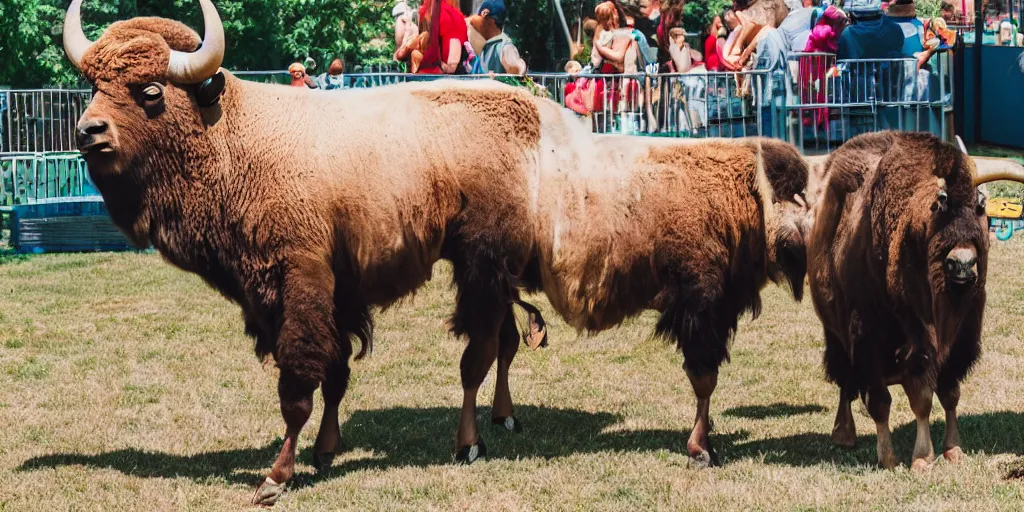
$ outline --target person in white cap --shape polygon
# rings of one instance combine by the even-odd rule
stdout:
[[[392,16],[394,20],[394,35],[396,48],[401,47],[410,36],[414,38],[418,29],[412,17],[413,11],[404,0],[397,3],[392,10]],[[410,30],[414,33],[409,34]]]

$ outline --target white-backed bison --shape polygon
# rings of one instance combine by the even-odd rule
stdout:
[[[569,324],[582,331],[603,331],[642,311],[652,309],[661,312],[655,331],[677,344],[684,356],[684,368],[697,396],[697,414],[687,447],[690,457],[706,464],[716,460],[708,438],[710,399],[715,388],[719,366],[728,358],[728,344],[741,314],[749,311],[756,317],[761,307],[760,292],[769,280],[790,286],[796,299],[801,299],[806,269],[804,237],[809,230],[811,218],[804,198],[808,177],[808,167],[793,146],[769,139],[693,142],[627,137],[599,137],[596,151],[588,155],[542,152],[557,161],[542,167],[563,170],[546,176],[534,216],[536,248],[524,280],[529,289],[543,290],[554,307]]]
[[[507,372],[519,345],[512,308],[521,285],[544,290],[572,325],[589,331],[607,328],[647,307],[663,311],[658,330],[680,343],[698,398],[698,418],[690,442],[690,454],[711,456],[707,439],[709,398],[739,313],[759,308],[758,292],[767,280],[788,281],[799,297],[805,268],[803,241],[808,212],[800,199],[808,171],[791,145],[762,140],[693,144],[596,138],[571,114],[552,102],[494,82],[433,82],[359,91],[324,92],[245,82],[219,69],[224,47],[223,32],[215,7],[204,0],[205,40],[180,23],[156,18],[138,18],[112,24],[95,43],[83,36],[77,0],[70,6],[64,28],[67,55],[95,87],[94,99],[78,123],[79,146],[114,221],[137,245],[151,244],[174,265],[196,273],[242,308],[247,332],[255,337],[257,354],[274,358],[280,370],[279,396],[287,431],[281,452],[253,501],[273,504],[294,472],[296,439],[311,413],[313,391],[321,386],[326,408],[313,449],[316,468],[329,465],[339,441],[338,407],[347,387],[353,336],[369,349],[372,325],[370,307],[386,307],[426,282],[437,259],[451,260],[457,295],[451,330],[469,340],[460,365],[465,396],[457,437],[458,459],[472,461],[485,451],[475,420],[476,393],[490,366],[499,362],[492,418],[515,428]],[[396,137],[396,128],[412,125],[417,133]]]
[[[879,464],[889,469],[896,464],[888,422],[891,397],[886,386],[902,384],[918,422],[912,467],[926,469],[934,455],[929,429],[929,417],[934,393],[946,411],[945,457],[955,461],[961,457],[956,414],[960,384],[980,354],[980,339],[985,300],[988,240],[985,198],[976,186],[995,179],[1024,180],[1024,169],[1008,172],[991,172],[991,161],[967,157],[960,149],[927,133],[885,132],[857,136],[831,155],[825,165],[826,183],[808,245],[809,277],[814,305],[825,327],[825,367],[828,378],[840,387],[840,401],[832,437],[840,445],[853,446],[856,435],[850,403],[861,396],[876,425]]]

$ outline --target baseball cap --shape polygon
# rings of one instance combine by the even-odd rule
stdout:
[[[493,19],[498,26],[503,26],[506,20],[506,14],[507,16],[505,1],[503,0],[485,0],[480,7],[478,14],[485,9],[489,11],[489,17]]]
[[[411,11],[411,9],[405,1],[400,1],[393,7],[392,14],[391,12],[393,18],[397,18]]]
[[[852,0],[848,8],[848,11],[854,14],[868,14],[881,12],[882,8],[881,4],[881,0]]]

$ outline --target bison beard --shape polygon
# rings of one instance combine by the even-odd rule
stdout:
[[[959,149],[928,134],[886,132],[857,136],[835,152],[825,164],[827,184],[808,244],[809,274],[814,305],[825,329],[825,368],[828,379],[840,387],[840,401],[832,439],[840,445],[853,446],[856,436],[849,402],[862,396],[878,432],[877,450],[880,464],[887,468],[896,465],[888,422],[891,397],[886,386],[902,383],[918,422],[912,466],[916,469],[927,469],[934,454],[928,427],[932,396],[936,393],[946,412],[945,457],[955,461],[961,456],[956,416],[960,384],[980,354],[980,337],[985,298],[988,240],[984,206],[975,187],[975,165]],[[961,281],[959,254],[973,254],[977,259],[966,262],[970,277]]]

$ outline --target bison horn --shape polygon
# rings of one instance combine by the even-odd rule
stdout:
[[[176,51],[172,50],[167,72],[167,78],[175,83],[190,84],[203,82],[217,72],[223,59],[226,46],[222,22],[211,0],[199,0],[203,12],[204,22],[204,38],[201,46],[197,51],[190,53]]]
[[[63,29],[63,43],[67,57],[76,68],[81,69],[80,63],[84,54],[93,44],[84,33],[81,22],[81,15],[80,10],[82,0],[73,0],[69,7],[64,20]]]
[[[974,179],[974,185],[979,186],[992,181],[1005,180],[1015,181],[1024,183],[1024,166],[1012,160],[1004,158],[976,157],[971,157],[975,164],[977,173]],[[958,136],[956,136],[957,143],[962,152],[966,155],[968,154],[966,147],[962,139]]]
[[[974,179],[974,185],[977,186],[986,183],[999,180],[1009,180],[1024,183],[1024,165],[1012,160],[1003,158],[972,157],[977,169],[977,173]]]

